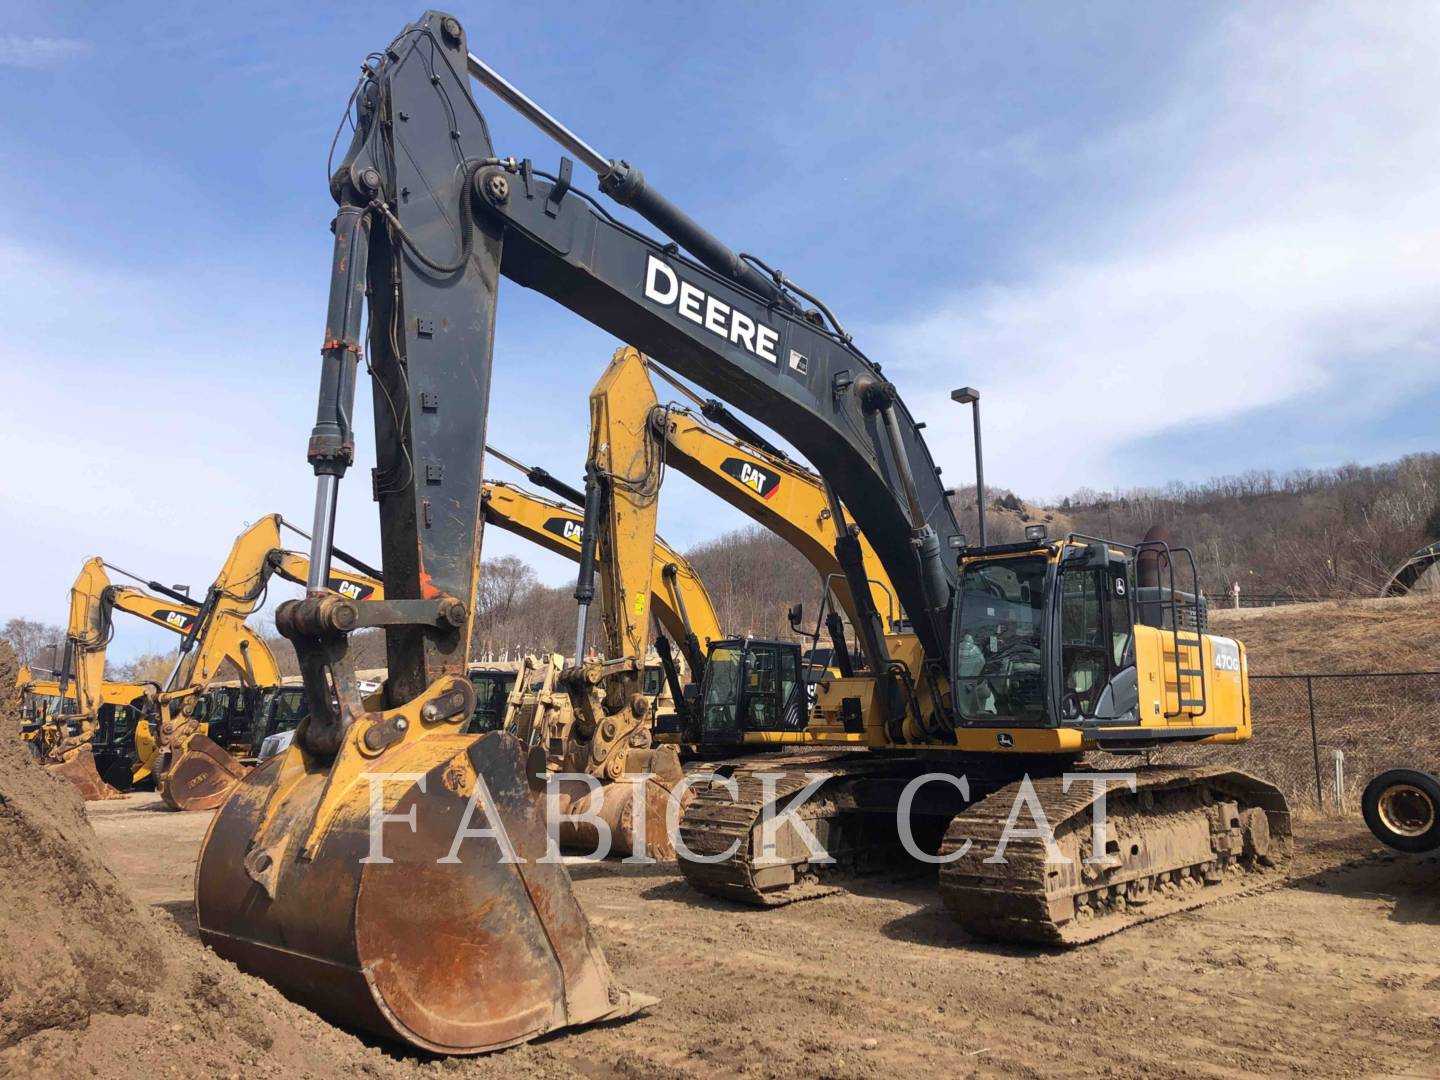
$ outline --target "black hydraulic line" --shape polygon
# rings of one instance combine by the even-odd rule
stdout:
[[[826,616],[826,625],[833,648],[833,659],[842,676],[848,678],[854,675],[848,644],[845,637],[843,620],[839,613],[832,608]]]
[[[154,580],[146,580],[140,576],[108,562],[102,562],[105,567],[144,585],[146,588],[184,605],[197,609],[201,607],[201,603],[188,595]]]
[[[675,706],[676,711],[683,723],[688,716],[688,704],[685,699],[673,653],[671,640],[663,634],[657,637],[655,645]]]
[[[633,210],[693,255],[696,259],[716,273],[731,280],[773,304],[793,309],[795,305],[784,291],[701,226],[647,182],[638,168],[621,160],[611,162],[609,171],[600,177],[600,190],[617,202]]]
[[[145,581],[145,585],[149,589],[183,605],[197,609],[201,607],[201,603],[189,596],[155,581]]]
[[[943,566],[939,537],[925,516],[918,494],[915,478],[904,445],[893,399],[879,409],[882,425],[891,444],[894,461],[911,518],[911,544],[918,566],[926,613],[939,635],[950,601],[950,585]]]
[[[623,160],[609,159],[576,135],[477,56],[470,54],[466,57],[469,73],[518,112],[575,155],[598,176],[601,191],[646,219],[713,271],[737,283],[775,305],[793,309],[797,307],[781,287],[712,235],[646,181],[640,169]]]
[[[702,406],[701,411],[703,416],[724,429],[737,439],[749,443],[782,460],[788,460],[787,454],[757,432],[719,401],[714,399],[707,399]]]
[[[341,549],[337,546],[332,546],[330,550],[334,556],[352,568],[377,580],[383,582],[383,575],[380,570]],[[279,524],[307,540],[312,540],[311,534],[293,525],[281,517]]]
[[[583,508],[586,504],[586,496],[583,492],[559,479],[542,467],[528,466],[494,447],[486,445],[486,452],[521,472],[531,482],[556,494],[575,505]]]
[[[75,663],[74,656],[74,638],[67,637],[62,657],[62,665],[58,682],[59,688],[59,695],[62,701],[62,713],[63,711],[63,703],[68,694],[69,683],[72,677]]]
[[[189,652],[202,632],[206,629],[222,594],[213,585],[207,592],[205,601],[200,605],[199,610],[189,629],[184,635],[178,648],[178,652],[182,657]]]
[[[573,595],[578,604],[577,631],[574,664],[579,665],[583,659],[589,607],[593,602],[595,594],[596,540],[602,500],[601,479],[597,470],[587,463],[585,488],[584,511],[576,588]]]
[[[669,584],[675,600],[675,607],[680,615],[685,634],[681,647],[691,670],[692,682],[699,683],[704,675],[707,659],[697,636],[693,630],[684,596],[678,584],[678,566],[674,563],[667,563],[662,572],[663,577]]]
[[[584,508],[587,504],[585,493],[560,480],[541,467],[533,467],[525,473],[528,480],[558,495],[575,505]]]
[[[867,666],[875,673],[884,672],[891,662],[884,635],[885,624],[873,601],[863,550],[858,536],[849,525],[844,507],[831,484],[825,480],[824,488],[836,534],[833,550],[850,590],[856,613],[855,633]]]
[[[355,458],[352,422],[358,365],[363,353],[362,324],[369,259],[370,218],[368,208],[343,202],[333,222],[335,241],[316,419],[307,448],[307,458],[317,478],[307,590],[310,594],[326,588],[330,572],[339,481]]]
[[[349,554],[337,547],[332,547],[331,552],[338,559],[358,571],[379,581],[383,581],[383,575],[382,571]]]

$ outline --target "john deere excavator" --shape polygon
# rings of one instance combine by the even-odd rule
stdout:
[[[279,687],[280,669],[265,642],[244,621],[262,604],[268,583],[275,574],[300,583],[308,580],[308,557],[283,549],[279,532],[285,523],[279,514],[264,515],[240,534],[184,633],[174,670],[158,697],[157,749],[152,766],[158,791],[169,806],[178,810],[208,810],[220,804],[246,768],[230,750],[250,751],[259,747],[225,747],[202,729],[204,718],[197,707],[228,659],[234,667],[244,688]],[[357,572],[336,569],[328,573],[323,587],[337,595],[360,599],[384,593],[377,574],[362,562],[341,553]]]
[[[281,606],[276,622],[300,653],[311,710],[289,751],[246,776],[212,822],[196,875],[200,935],[217,951],[336,1020],[437,1052],[479,1052],[635,1009],[638,1000],[615,985],[561,865],[547,860],[542,796],[518,741],[502,733],[460,736],[472,693],[464,677],[480,543],[482,460],[499,276],[544,293],[770,429],[812,462],[874,549],[913,628],[913,641],[895,649],[864,619],[856,630],[867,666],[819,688],[817,705],[834,745],[870,752],[805,751],[765,778],[739,767],[727,817],[714,790],[700,791],[679,830],[691,852],[718,862],[680,865],[701,889],[753,902],[784,901],[810,888],[817,861],[797,852],[803,812],[843,866],[891,849],[914,779],[949,775],[912,802],[937,828],[945,903],[971,931],[1015,939],[1073,942],[1274,882],[1289,861],[1289,813],[1275,788],[1225,768],[1137,770],[1134,787],[1109,792],[1112,846],[1091,852],[1090,813],[1106,781],[1065,783],[1083,751],[1244,740],[1251,730],[1242,647],[1204,632],[1203,603],[1172,577],[1180,551],[1077,537],[968,549],[920,431],[895,389],[823,303],[756,257],[734,254],[645,181],[636,167],[601,155],[471,54],[458,19],[430,11],[367,60],[352,100],[354,137],[330,184],[338,206],[317,419],[308,449],[318,488],[307,597]],[[340,479],[353,459],[353,396],[362,353],[376,389],[377,476],[386,600],[349,601],[324,590]],[[600,177],[600,191],[666,234],[652,240],[576,189],[568,160],[553,174],[497,154],[469,90],[467,72],[519,108]],[[347,634],[370,625],[386,629],[389,678],[379,699],[362,700],[347,655]],[[1053,834],[1012,835],[1003,828],[1019,794],[1045,813]],[[773,868],[755,827],[768,800],[789,807]],[[648,574],[623,571],[624,599],[648,598]],[[632,463],[619,461],[609,479],[645,496]],[[858,603],[869,580],[836,548]],[[388,813],[407,824],[372,834],[371,822]],[[819,800],[792,806],[817,772]],[[985,858],[1008,839],[1006,861]]]

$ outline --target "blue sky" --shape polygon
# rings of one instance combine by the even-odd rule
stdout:
[[[968,420],[947,394],[967,382],[984,391],[989,476],[1030,496],[1207,477],[1220,472],[1379,460],[1436,446],[1440,122],[1436,117],[1440,12],[1428,5],[999,4],[554,4],[459,8],[473,48],[608,155],[625,157],[732,246],[757,252],[830,302],[924,420],[948,477],[969,478]],[[12,410],[0,431],[0,551],[12,572],[0,613],[61,620],[67,588],[83,558],[96,553],[146,574],[202,587],[245,522],[272,510],[306,521],[313,483],[303,455],[313,409],[329,250],[325,154],[360,61],[420,12],[389,5],[248,4],[222,19],[210,7],[0,3],[0,175],[7,198],[0,202],[0,365]],[[617,342],[539,297],[505,286],[497,345],[490,441],[563,476],[580,474],[586,392]],[[661,529],[680,548],[744,523],[672,472]],[[367,489],[369,446],[342,495],[341,544],[373,556],[377,528]],[[560,150],[477,88],[500,151],[554,166]],[[571,568],[492,529],[485,551],[529,557],[547,581],[566,581]],[[116,635],[115,657],[170,642],[129,626]]]

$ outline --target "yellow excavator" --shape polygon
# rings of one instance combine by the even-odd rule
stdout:
[[[178,810],[208,810],[219,804],[246,768],[232,751],[250,752],[248,723],[242,745],[224,746],[205,730],[202,700],[228,660],[236,669],[241,686],[251,689],[280,686],[281,672],[267,644],[245,621],[263,602],[267,586],[274,574],[297,583],[308,580],[309,558],[281,547],[281,527],[291,528],[278,513],[259,518],[238,536],[215,581],[211,584],[180,644],[178,658],[168,682],[158,696],[157,747],[152,766],[158,791],[167,804]],[[336,595],[358,600],[384,595],[378,573],[349,555],[341,554],[356,569],[354,573],[336,568],[328,574],[324,587]]]
[[[721,636],[710,601],[697,575],[656,537],[660,472],[646,428],[651,419],[641,391],[649,386],[645,369],[615,361],[604,372],[590,398],[590,442],[584,494],[575,491],[585,515],[566,530],[579,540],[577,597],[581,604],[572,669],[546,671],[538,680],[521,679],[512,695],[511,732],[545,749],[546,770],[554,775],[561,842],[591,850],[602,832],[610,838],[609,851],[626,856],[642,851],[651,858],[674,859],[674,849],[666,824],[666,810],[683,774],[677,745],[655,746],[656,708],[645,679],[652,615],[684,644],[693,674],[703,673],[704,650]],[[586,658],[587,613],[594,598],[597,569],[603,620],[603,659]],[[666,638],[660,653],[678,709],[686,704]],[[700,611],[705,622],[703,641],[690,620],[692,610]],[[663,611],[655,605],[671,596],[673,606]],[[692,599],[688,604],[678,584],[683,580]]]
[[[61,671],[51,680],[27,679],[20,689],[28,695],[55,700],[44,721],[30,733],[32,744],[50,769],[72,782],[87,800],[111,797],[116,790],[100,777],[95,756],[95,740],[101,732],[101,712],[106,705],[143,712],[157,689],[154,685],[111,682],[104,678],[107,647],[113,635],[112,613],[117,609],[181,635],[189,632],[196,622],[200,605],[184,594],[153,581],[145,585],[166,595],[158,597],[138,588],[112,584],[104,560],[98,556],[87,559],[70,591],[69,616]],[[141,745],[131,780],[142,779],[147,772],[149,755]],[[113,738],[107,741],[107,757],[123,751]],[[140,730],[143,725],[136,724],[135,735],[143,741]],[[106,760],[108,774],[113,763]]]
[[[754,638],[713,640],[710,647],[728,661],[741,653],[747,658],[746,680],[752,688],[745,707],[733,721],[706,726],[697,701],[688,741],[707,753],[744,747],[769,747],[806,743],[809,705],[800,693],[832,673],[848,677],[854,673],[853,650],[845,635],[845,623],[897,641],[909,635],[892,583],[872,546],[853,522],[838,531],[834,522],[848,520],[845,510],[826,481],[769,442],[719,401],[698,398],[682,383],[652,365],[636,350],[621,350],[613,363],[636,370],[611,385],[624,385],[634,410],[649,409],[650,422],[632,437],[653,443],[645,452],[665,467],[672,467],[786,541],[813,566],[821,583],[821,610],[812,632],[801,629],[802,604],[790,607],[790,624],[799,636],[809,636],[814,646],[810,658],[802,657],[795,641]],[[673,403],[661,406],[646,372],[660,377],[700,407],[701,415]],[[829,633],[830,648],[826,663],[816,662],[822,625]],[[857,568],[854,578],[864,586],[854,591],[841,558]]]
[[[147,694],[157,689],[154,684],[107,681],[100,687],[97,732],[90,744],[97,772],[104,781],[117,789],[141,782],[149,776],[148,761],[141,762],[135,746],[135,728]],[[50,673],[49,678],[36,678],[29,666],[22,666],[15,684],[22,697],[22,737],[30,742],[36,757],[43,757],[43,726],[50,717],[63,711],[71,714],[65,725],[79,725],[78,698],[73,675],[62,694],[59,670]]]
[[[1138,769],[1114,783],[1082,765],[1084,752],[1238,742],[1251,734],[1243,647],[1210,633],[1187,553],[1158,538],[1132,545],[1081,536],[970,546],[921,432],[897,390],[823,302],[757,256],[731,251],[626,162],[600,154],[470,52],[460,20],[431,10],[370,56],[352,98],[354,138],[330,179],[337,208],[317,413],[306,453],[317,483],[307,598],[282,605],[275,620],[300,655],[311,710],[288,750],[243,779],[210,826],[195,878],[199,933],[216,951],[336,1021],[435,1052],[479,1053],[578,1024],[627,1016],[644,1002],[615,983],[561,863],[548,857],[543,791],[518,740],[503,733],[462,735],[474,698],[466,675],[480,544],[484,442],[500,276],[545,294],[771,430],[812,463],[838,496],[831,524],[842,541],[853,518],[889,577],[912,635],[893,646],[872,619],[854,627],[866,666],[820,684],[807,746],[702,788],[679,824],[681,870],[696,888],[749,903],[785,903],[898,850],[907,835],[923,856],[942,859],[941,897],[967,931],[1013,940],[1078,943],[1149,919],[1274,884],[1290,861],[1289,810],[1274,787],[1224,767]],[[362,356],[375,388],[376,476],[386,600],[350,601],[325,591],[341,479],[354,459],[354,395]],[[665,234],[653,239],[576,189],[569,159],[555,173],[498,154],[468,85],[472,74],[542,127],[599,178],[601,192]],[[635,640],[615,624],[602,661],[580,668],[598,750],[622,738],[636,710]],[[658,469],[594,446],[585,512],[600,514],[602,489],[649,513]],[[724,664],[710,650],[706,723],[736,724],[749,682],[743,647]],[[348,635],[367,626],[385,629],[389,677],[379,697],[362,697],[348,653]],[[638,620],[650,605],[649,567],[616,545],[615,599]],[[835,546],[857,605],[870,593],[865,569]],[[1096,844],[1091,813],[1107,793],[1112,831]],[[645,422],[621,408],[599,425]],[[579,587],[582,625],[594,592]]]

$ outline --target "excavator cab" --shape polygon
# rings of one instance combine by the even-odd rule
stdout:
[[[475,704],[470,723],[465,729],[466,734],[479,734],[503,730],[508,699],[517,679],[517,672],[473,667],[469,672],[469,680],[475,692]]]
[[[712,642],[701,688],[700,713],[700,746],[707,751],[745,744],[747,733],[800,733],[807,723],[809,710],[800,647],[793,642],[748,638]]]
[[[1103,745],[1233,736],[1249,727],[1241,649],[1232,640],[1208,636],[1205,604],[1196,584],[1186,591],[1177,587],[1170,560],[1188,558],[1189,552],[1149,538],[1137,546],[1074,535],[1053,542],[1039,535],[1027,542],[963,550],[960,559],[960,585],[953,623],[952,693],[958,723],[971,727],[1079,729],[1087,742]]]

